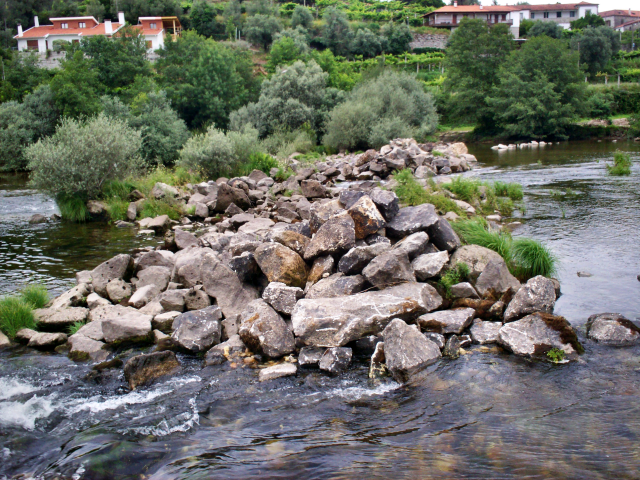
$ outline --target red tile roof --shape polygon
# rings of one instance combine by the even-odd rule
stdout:
[[[610,10],[608,11],[601,12],[600,11],[599,16],[605,17],[612,16],[625,16],[640,17],[640,11],[633,11],[633,9],[630,13],[629,10]]]
[[[23,32],[23,37],[16,36],[13,38],[18,38],[22,39],[29,38],[43,38],[47,35],[80,35],[84,36],[105,35],[105,24],[103,23],[90,28],[67,28],[69,29],[56,28],[52,25],[47,25],[30,28]],[[123,25],[118,23],[112,23],[112,33],[114,33]]]
[[[509,6],[489,6],[469,5],[463,6],[445,6],[431,12],[427,15],[438,13],[480,13],[484,12],[491,13],[503,13],[520,10],[523,7]]]
[[[153,29],[145,28],[141,25],[136,25],[131,27],[131,28],[136,29],[140,31],[142,35],[156,35],[160,34],[163,30],[164,29],[157,29],[159,28]]]
[[[577,10],[581,6],[597,6],[597,4],[593,4],[586,2],[579,2],[581,3],[568,4],[564,4],[556,3],[558,4],[535,5],[523,5],[518,8],[522,10],[541,11],[554,11]]]
[[[613,28],[617,29],[621,27],[625,27],[633,24],[640,23],[640,19],[636,19],[629,21],[619,25]]]

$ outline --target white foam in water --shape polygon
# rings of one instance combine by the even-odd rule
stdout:
[[[189,404],[191,408],[191,412],[184,412],[169,420],[165,419],[158,424],[154,426],[135,428],[131,430],[137,434],[146,435],[152,435],[162,437],[177,432],[185,432],[191,429],[195,424],[199,424],[199,416],[196,405],[196,398],[189,399]]]
[[[355,386],[342,388],[337,388],[327,392],[327,396],[331,397],[333,396],[337,396],[351,400],[358,400],[365,396],[383,395],[400,387],[400,384],[392,381],[381,384],[372,389],[359,386]]]
[[[35,422],[39,419],[48,417],[54,410],[50,398],[41,398],[35,395],[24,403],[14,402],[0,402],[0,424],[8,426],[20,426],[28,430],[33,430],[35,427]]]
[[[30,384],[12,378],[0,377],[0,400],[6,400],[16,395],[30,393],[34,391],[38,390],[38,388]]]

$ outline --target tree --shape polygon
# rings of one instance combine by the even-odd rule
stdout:
[[[574,36],[571,40],[571,47],[579,52],[579,58],[580,64],[587,66],[587,70],[592,76],[604,70],[612,55],[612,47],[610,37],[598,28],[585,28],[580,35]]]
[[[103,21],[106,11],[105,6],[98,0],[88,0],[84,6],[85,11],[85,15],[95,17],[99,21]]]
[[[520,50],[513,51],[500,68],[498,75],[498,82],[487,101],[499,126],[507,135],[528,138],[560,137],[566,139],[566,129],[583,110],[584,86],[581,73],[577,65],[577,53],[567,49],[565,42],[544,36],[540,36],[527,41]]]
[[[301,52],[293,39],[289,37],[283,37],[273,42],[270,52],[268,61],[266,65],[267,70],[271,72],[275,72],[278,66],[291,64],[300,58]]]
[[[22,53],[7,51],[7,54],[0,58],[3,65],[0,65],[0,73],[4,66],[4,80],[0,75],[0,103],[11,100],[21,101],[28,94],[36,89],[40,84],[48,82],[56,72],[40,67],[40,61],[37,53]]]
[[[68,118],[63,119],[53,135],[41,140],[27,148],[25,154],[29,162],[28,167],[31,171],[31,184],[36,188],[54,196],[72,197],[77,196],[87,199],[96,198],[105,182],[116,179],[123,179],[140,167],[138,152],[141,145],[140,133],[128,126],[126,122],[101,115],[84,121]]]
[[[373,33],[370,29],[365,28],[357,31],[352,46],[352,50],[354,54],[361,55],[366,58],[374,57],[378,55],[382,52],[382,43],[379,36]]]
[[[445,65],[447,73],[444,85],[445,91],[451,95],[450,106],[453,117],[462,120],[479,122],[481,128],[492,125],[491,112],[487,109],[486,99],[497,81],[498,70],[513,48],[513,38],[506,24],[499,24],[489,27],[484,20],[468,19],[464,18],[451,36],[448,44]]]
[[[247,15],[248,16],[262,15],[269,16],[277,16],[277,7],[272,6],[271,0],[253,0],[245,3],[245,7]]]
[[[596,27],[596,31],[605,36],[609,39],[611,47],[612,55],[613,57],[620,51],[621,45],[620,33],[615,31],[614,29],[608,26],[599,26],[601,27]]]
[[[224,24],[217,21],[216,18],[217,11],[213,4],[210,3],[206,0],[196,0],[193,4],[190,10],[191,27],[199,34],[208,37],[210,37],[216,34],[224,34]]]
[[[591,14],[589,11],[585,16],[574,21],[570,22],[571,30],[577,30],[584,29],[588,27],[595,27],[604,26],[605,22],[603,18],[596,14]]]
[[[587,106],[590,118],[605,119],[609,119],[612,115],[616,107],[615,99],[611,93],[603,92],[594,92],[589,98],[587,102]]]
[[[347,56],[350,52],[350,47],[353,36],[351,28],[344,12],[334,7],[330,7],[324,10],[323,19],[325,23],[322,35],[322,42],[328,48],[337,56]]]
[[[78,2],[71,0],[53,0],[51,8],[51,17],[69,17],[78,16]]]
[[[76,51],[70,57],[62,62],[62,68],[53,78],[50,83],[56,105],[62,115],[70,117],[89,116],[96,114],[101,110],[99,91],[103,89],[99,81],[99,74],[92,68],[91,61],[85,57],[81,51]]]
[[[242,28],[242,8],[240,4],[239,0],[230,0],[226,5],[223,13],[223,17],[225,21],[225,25],[227,26],[227,33],[230,35],[234,33],[233,30]]]
[[[138,17],[153,16],[181,16],[182,12],[179,0],[118,0],[118,6],[125,14],[126,21],[133,25],[138,24]],[[118,12],[112,11],[112,16]]]
[[[548,21],[535,21],[528,31],[528,36],[533,37],[545,35],[551,38],[558,39],[562,38],[562,33],[564,29],[561,26],[554,22]]]
[[[289,28],[275,34],[273,39],[275,43],[276,42],[284,38],[288,38],[292,39],[295,46],[301,53],[307,53],[309,50],[309,35],[307,30],[299,26],[294,29]]]
[[[300,26],[308,30],[312,25],[313,21],[313,16],[309,10],[309,9],[301,5],[297,5],[294,9],[292,15],[291,22],[291,26],[294,28]]]
[[[519,32],[519,37],[522,38],[528,37],[528,33],[530,29],[536,22],[532,20],[524,19],[520,21]]]
[[[381,29],[381,33],[387,40],[387,45],[385,49],[385,52],[397,55],[404,53],[410,49],[410,42],[414,39],[409,28],[405,23],[398,25],[391,22],[387,24]]]
[[[347,100],[333,109],[330,113],[323,142],[326,146],[335,150],[342,149],[355,149],[378,148],[397,137],[413,137],[421,140],[435,131],[438,119],[433,98],[412,75],[386,70],[380,75],[356,86],[348,95]]]
[[[276,17],[258,14],[247,19],[244,31],[246,38],[252,43],[264,46],[264,50],[268,50],[269,45],[272,43],[274,35],[282,29],[280,22]]]
[[[201,171],[206,174],[209,178],[216,178],[220,176],[230,174],[236,165],[238,160],[234,150],[234,146],[232,142],[224,132],[213,127],[209,127],[206,133],[202,134],[197,134],[188,140],[180,152],[180,159],[179,164],[189,169]]]
[[[256,81],[253,77],[253,65],[248,52],[227,47],[210,39],[206,39],[192,32],[187,32],[175,42],[168,42],[160,53],[160,57],[157,61],[155,67],[158,73],[158,83],[165,91],[173,106],[178,112],[181,118],[192,128],[213,124],[220,128],[227,128],[230,113],[253,99],[257,89]]]

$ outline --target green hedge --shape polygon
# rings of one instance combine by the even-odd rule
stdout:
[[[617,86],[605,87],[590,87],[588,91],[589,96],[596,92],[607,93],[611,94],[613,97],[616,105],[614,115],[621,114],[631,114],[640,112],[640,84],[638,85],[631,85],[618,88]]]

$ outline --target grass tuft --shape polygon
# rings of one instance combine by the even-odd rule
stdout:
[[[129,202],[116,197],[113,197],[105,200],[106,207],[110,217],[111,221],[127,220],[127,213]]]
[[[518,201],[523,199],[523,190],[521,185],[516,183],[510,183],[497,181],[493,183],[493,188],[497,196],[502,197],[507,197],[514,201]]]
[[[80,196],[58,195],[55,199],[61,214],[62,218],[73,222],[80,223],[87,221],[89,218],[89,213],[86,204],[86,200]]]
[[[606,167],[609,174],[616,176],[621,176],[630,175],[631,171],[631,165],[632,165],[629,154],[618,151],[614,155],[614,164],[612,165],[607,164]]]
[[[439,213],[444,214],[451,211],[459,215],[466,216],[466,214],[454,201],[442,194],[433,193],[438,187],[432,179],[428,181],[431,191],[426,190],[415,178],[410,169],[405,169],[395,173],[394,178],[399,184],[394,190],[401,203],[406,205],[413,206],[429,203],[433,205]]]
[[[151,199],[144,200],[139,216],[142,218],[151,217],[155,217],[163,215],[168,215],[173,220],[178,220],[181,215],[181,209],[178,204],[164,200]]]
[[[254,170],[259,170],[263,172],[268,175],[272,168],[278,168],[279,164],[277,160],[271,156],[265,153],[259,152],[255,152],[249,156],[249,162],[241,167],[240,171],[240,175],[248,175]]]
[[[545,246],[538,241],[527,238],[518,238],[513,240],[511,252],[513,256],[512,261],[514,268],[514,275],[519,278],[531,278],[538,275],[549,277],[553,276],[556,272],[556,259],[552,252]]]
[[[22,298],[13,296],[0,299],[0,330],[10,338],[14,339],[17,332],[24,328],[36,329],[36,323],[33,312],[33,307]]]
[[[85,321],[79,321],[75,322],[71,325],[68,328],[69,335],[73,335],[78,332],[79,328],[80,329],[87,324],[86,323]]]
[[[438,282],[442,286],[445,291],[447,298],[451,298],[451,287],[467,279],[470,273],[470,269],[466,263],[461,262],[456,264],[453,268],[449,269],[446,273],[442,275]]]
[[[42,285],[37,284],[33,284],[26,287],[19,293],[23,301],[29,305],[34,309],[43,308],[49,301],[49,294],[46,288]]]
[[[497,252],[509,264],[512,258],[512,254],[511,249],[512,241],[511,237],[508,233],[488,231],[484,219],[464,220],[453,223],[452,226],[456,232],[465,243],[479,245]]]
[[[444,188],[452,192],[460,199],[466,202],[472,202],[480,197],[480,186],[482,185],[480,181],[461,177],[454,177],[451,182],[444,185]]]

